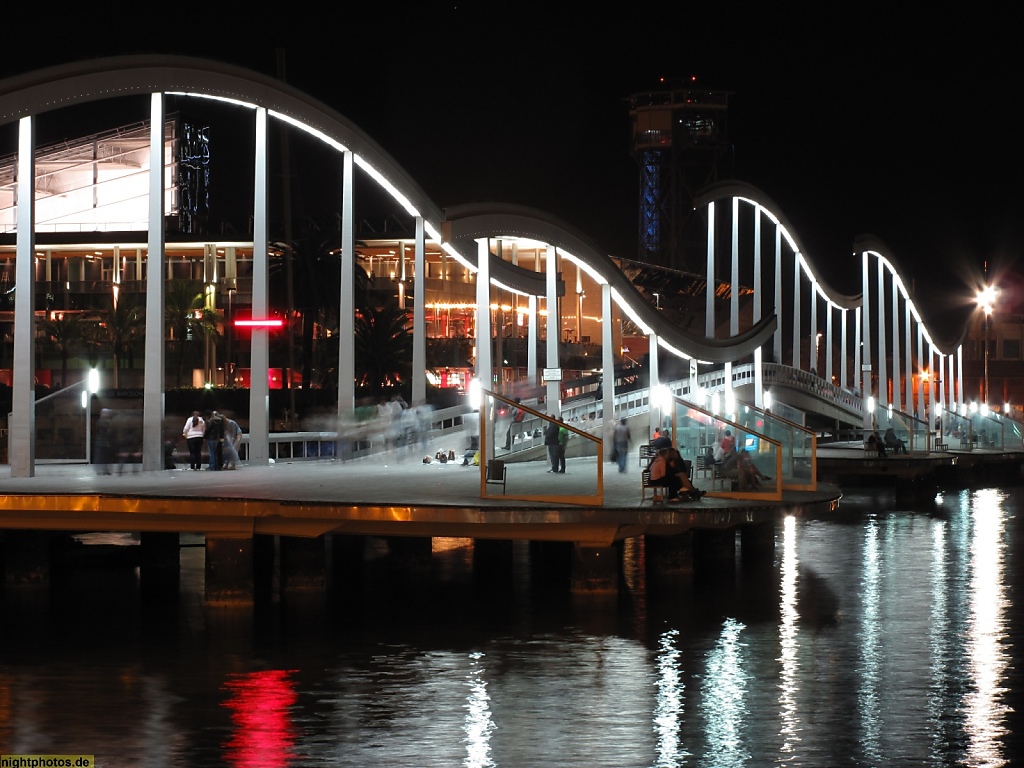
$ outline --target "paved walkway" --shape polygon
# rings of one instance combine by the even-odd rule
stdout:
[[[9,496],[36,495],[95,495],[136,498],[249,499],[349,505],[451,506],[480,508],[559,507],[558,503],[502,499],[500,486],[489,486],[488,491],[498,498],[481,499],[479,467],[462,466],[461,462],[422,464],[423,453],[387,454],[344,462],[337,460],[279,462],[268,466],[243,466],[235,471],[194,471],[183,469],[132,473],[128,464],[122,474],[99,474],[94,467],[82,464],[37,464],[34,478],[11,478],[9,465],[0,465],[0,493]],[[546,461],[508,463],[507,493],[584,495],[596,493],[596,458],[569,458],[565,475],[548,473]],[[638,458],[634,452],[627,461],[628,472],[620,474],[615,463],[603,464],[604,509],[634,509],[651,506],[650,496],[642,503]],[[668,505],[672,508],[717,510],[781,505],[786,506],[823,503],[841,495],[835,486],[824,486],[817,492],[785,492],[783,502],[743,501],[706,497],[700,501]]]

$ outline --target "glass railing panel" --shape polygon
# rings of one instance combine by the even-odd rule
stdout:
[[[692,477],[694,485],[712,496],[751,499],[759,498],[780,500],[783,486],[783,449],[781,442],[735,421],[719,416],[678,398],[673,398],[671,437],[674,445],[684,459],[692,463]],[[730,440],[734,446],[733,457],[715,461],[715,449],[721,446],[723,439]]]
[[[813,490],[816,486],[816,437],[813,432],[774,413],[742,402],[737,407],[735,414],[731,414],[731,418],[748,429],[762,434],[771,439],[778,441],[781,445],[783,468],[783,487],[789,489]]]
[[[973,429],[970,418],[953,412],[944,412],[942,418],[943,440],[951,450],[971,450],[973,446]]]
[[[1005,444],[1004,423],[990,414],[975,413],[970,415],[973,447],[991,450],[1003,450]]]
[[[601,423],[595,419],[569,417],[565,421],[537,409],[535,404],[483,390],[479,412],[467,424],[468,446],[464,455],[455,457],[480,468],[480,497],[592,505],[603,505],[603,447]]]
[[[890,408],[877,408],[874,417],[879,435],[886,444],[891,446],[897,443],[902,443],[909,453],[926,453],[930,451],[932,435],[927,422],[919,419],[905,412]]]

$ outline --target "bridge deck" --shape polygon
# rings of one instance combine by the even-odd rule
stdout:
[[[34,478],[11,478],[7,465],[0,468],[0,528],[78,530],[203,532],[209,535],[246,536],[255,533],[307,536],[335,533],[586,541],[600,544],[646,533],[669,534],[702,527],[724,527],[775,519],[780,513],[832,509],[841,494],[835,486],[822,486],[818,492],[786,492],[782,502],[753,502],[711,498],[666,506],[641,503],[640,471],[634,458],[623,475],[611,463],[604,466],[605,505],[595,508],[559,503],[479,498],[479,469],[453,464],[423,464],[419,456],[388,456],[370,460],[292,462],[220,472],[177,470],[100,475],[87,465],[37,465]],[[517,486],[532,493],[566,493],[574,482],[593,484],[594,460],[569,459],[565,475],[548,474],[544,461],[509,465],[509,489]]]

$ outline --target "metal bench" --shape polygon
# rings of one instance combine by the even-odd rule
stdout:
[[[649,444],[643,444],[639,446],[638,453],[639,466],[643,467],[650,463],[651,459],[656,455],[655,449]]]

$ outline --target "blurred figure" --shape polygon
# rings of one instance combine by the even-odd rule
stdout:
[[[230,417],[224,416],[223,466],[223,469],[230,470],[236,470],[240,459],[237,449],[242,439],[242,430],[236,421]]]
[[[104,475],[111,474],[112,452],[112,420],[113,414],[110,408],[102,408],[97,424],[95,443],[95,455],[93,460],[96,465],[96,473]]]

